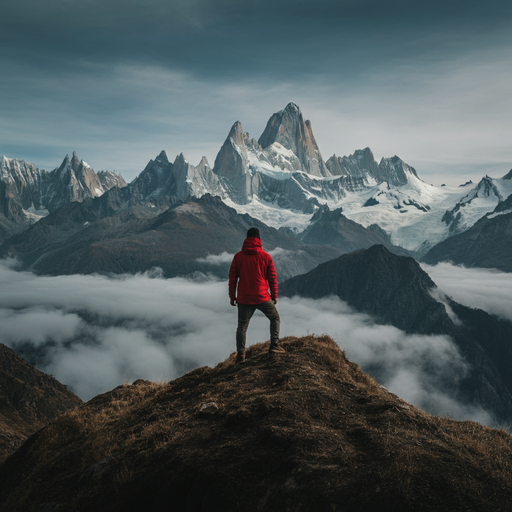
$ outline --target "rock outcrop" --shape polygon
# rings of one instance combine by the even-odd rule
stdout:
[[[297,157],[297,162],[301,166],[294,170],[300,170],[316,176],[330,176],[331,174],[325,164],[321,155],[313,134],[311,123],[309,120],[305,120],[299,107],[293,103],[289,103],[286,108],[274,114],[269,120],[264,131],[258,141],[262,148],[264,149],[276,143],[289,150]]]
[[[213,171],[218,177],[223,187],[231,198],[236,202],[242,204],[246,204],[252,199],[251,172],[249,168],[248,156],[244,141],[244,136],[241,123],[238,120],[232,127],[227,137],[216,158]]]

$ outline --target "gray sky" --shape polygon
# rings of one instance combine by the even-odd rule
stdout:
[[[509,91],[512,80],[512,4],[507,0],[432,0],[424,3],[407,0],[274,0],[270,1],[198,0],[21,0],[3,2],[0,38],[0,154],[28,160],[41,168],[53,169],[73,150],[96,170],[117,170],[130,181],[164,148],[172,161],[181,151],[194,165],[206,154],[211,165],[232,124],[239,119],[245,130],[258,139],[269,117],[292,101],[298,104],[311,123],[324,159],[335,153],[342,156],[369,145],[376,157],[400,155],[426,182],[456,184],[488,174],[501,178],[512,166],[512,98]]]

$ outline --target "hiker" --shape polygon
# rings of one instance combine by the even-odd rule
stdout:
[[[258,228],[252,227],[248,231],[241,251],[235,254],[229,272],[229,295],[231,306],[238,306],[238,324],[236,335],[237,363],[245,362],[246,333],[250,320],[256,309],[265,314],[270,321],[270,347],[269,352],[274,353],[285,352],[279,343],[280,318],[275,305],[277,301],[277,280],[274,266],[271,256],[262,249],[260,234]]]

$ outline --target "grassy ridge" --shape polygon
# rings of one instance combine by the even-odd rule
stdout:
[[[431,416],[397,398],[360,370],[328,336],[283,339],[286,354],[269,356],[268,343],[250,346],[245,365],[234,365],[234,354],[214,368],[201,367],[170,383],[137,382],[119,387],[96,398],[52,422],[34,436],[0,468],[0,510],[36,511],[44,504],[55,512],[72,510],[89,511],[169,510],[316,511],[507,511],[512,509],[512,437],[507,433],[467,421],[462,422]],[[201,412],[201,406],[214,401],[218,409],[211,414]]]

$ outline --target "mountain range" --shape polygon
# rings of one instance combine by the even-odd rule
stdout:
[[[451,261],[468,265],[490,266],[507,271],[512,267],[512,256],[508,248],[512,238],[506,224],[512,211],[507,200],[512,194],[512,171],[499,180],[485,176],[476,186],[470,181],[459,187],[435,187],[422,181],[416,170],[397,156],[376,161],[370,149],[356,150],[352,155],[341,157],[334,155],[324,162],[314,136],[311,122],[306,120],[297,105],[291,103],[271,117],[258,141],[244,133],[239,120],[233,125],[211,168],[206,157],[195,167],[180,153],[171,164],[164,150],[128,185],[120,175],[109,171],[96,173],[75,153],[52,172],[41,171],[26,162],[3,157],[0,167],[0,242],[8,242],[0,250],[1,255],[19,255],[11,236],[25,231],[34,223],[71,204],[102,196],[105,206],[100,215],[103,220],[112,214],[119,233],[126,231],[121,226],[131,215],[155,218],[175,200],[187,201],[208,194],[218,197],[239,214],[247,214],[271,227],[283,230],[307,244],[327,244],[346,252],[380,243],[398,254],[410,254],[417,258],[426,257],[425,261]],[[493,247],[504,246],[494,258],[480,229],[485,218],[485,233],[496,233]],[[90,227],[96,220],[89,219],[73,227],[74,233]],[[39,239],[31,251],[48,251],[48,246],[41,247]],[[123,271],[127,267],[111,268],[106,265],[105,271]],[[57,218],[65,216],[59,213],[50,224],[58,224]],[[119,213],[125,209],[132,212],[123,216]],[[462,249],[454,251],[453,242]]]
[[[36,221],[66,204],[76,201],[80,202],[89,197],[98,197],[113,187],[125,187],[126,183],[121,175],[111,171],[106,171],[97,173],[85,162],[79,159],[74,152],[72,158],[66,156],[60,166],[49,172],[37,169],[34,165],[23,160],[9,159],[4,156],[0,162],[0,241],[4,240],[11,234],[22,231],[32,222]]]

